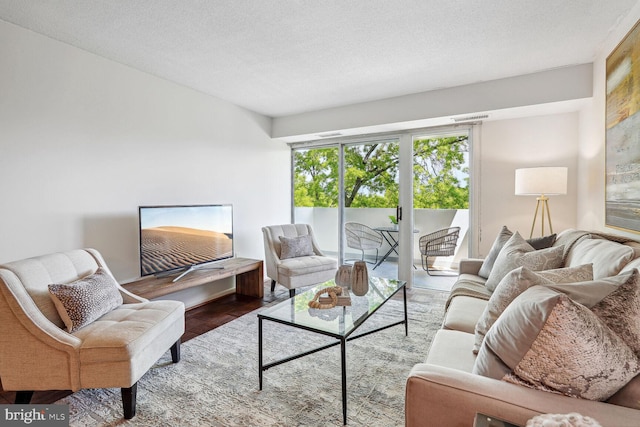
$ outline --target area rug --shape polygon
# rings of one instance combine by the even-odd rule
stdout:
[[[121,425],[156,426],[342,426],[340,351],[338,346],[274,367],[264,372],[262,392],[258,388],[258,313],[261,308],[182,344],[182,361],[173,365],[168,352],[138,382],[137,415],[131,420],[123,420],[120,389],[99,389],[81,390],[57,402],[69,405],[71,426],[108,426]],[[446,293],[420,290],[412,290],[420,293],[418,300],[408,302],[409,336],[404,335],[404,326],[400,325],[351,341],[347,345],[347,378],[348,424],[355,426],[404,426],[404,397],[406,378],[413,365],[424,361],[432,338],[441,324]],[[331,338],[267,321],[263,321],[264,363],[333,342]],[[403,301],[394,299],[388,302],[358,330],[362,332],[402,319]]]

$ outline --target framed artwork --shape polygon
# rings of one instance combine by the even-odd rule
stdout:
[[[640,232],[640,60],[640,20],[606,59],[606,151],[605,216],[605,226]]]

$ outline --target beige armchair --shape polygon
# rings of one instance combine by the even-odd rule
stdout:
[[[173,362],[178,362],[180,357],[180,339],[184,331],[184,303],[176,301],[149,301],[131,294],[118,285],[99,253],[91,248],[46,255],[0,265],[0,322],[2,329],[0,336],[0,377],[4,391],[17,391],[16,403],[29,404],[34,391],[51,390],[77,390],[85,388],[121,388],[125,419],[135,416],[137,382],[154,363],[170,348]],[[65,328],[66,319],[61,317],[49,293],[49,284],[67,284],[79,279],[95,277],[99,267],[102,275],[111,284],[110,293],[122,296],[123,303],[95,320],[70,333]],[[101,289],[103,285],[99,282],[95,287]]]
[[[271,291],[274,291],[276,282],[289,289],[290,297],[294,296],[296,288],[322,283],[335,277],[337,269],[337,261],[332,258],[325,256],[319,248],[310,225],[304,224],[270,225],[262,228],[264,240],[265,254],[265,263],[268,276],[271,280]],[[292,248],[294,244],[288,242],[300,243],[301,247]]]

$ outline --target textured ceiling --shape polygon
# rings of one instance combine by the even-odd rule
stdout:
[[[7,21],[137,69],[221,98],[262,114],[275,117],[529,73],[592,61],[612,28],[629,12],[638,0],[302,0],[0,0],[0,19]]]

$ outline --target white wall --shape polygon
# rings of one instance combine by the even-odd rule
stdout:
[[[139,277],[137,223],[138,205],[206,203],[233,203],[236,249],[238,256],[262,259],[264,255],[261,230],[262,225],[288,222],[290,218],[290,152],[287,146],[270,138],[271,120],[217,99],[121,65],[4,22],[0,21],[0,198],[0,263],[51,252],[93,246],[102,252],[118,280],[125,281]]]
[[[480,219],[479,248],[481,256],[486,256],[497,234],[504,225],[528,238],[530,233],[537,199],[532,196],[515,196],[515,169],[525,167],[548,166],[568,166],[568,194],[563,196],[551,196],[549,201],[552,223],[554,232],[569,228],[574,228],[576,224],[578,149],[578,133],[579,113],[566,113],[509,120],[485,122],[482,126],[479,151],[481,155],[479,177],[480,204],[479,211]],[[540,236],[540,219],[534,231],[534,236]],[[544,234],[549,234],[547,225]]]
[[[626,235],[637,239],[639,235],[611,228],[605,227],[605,100],[606,58],[637,22],[640,18],[640,2],[638,2],[627,16],[611,32],[594,62],[593,81],[593,99],[589,106],[581,111],[580,119],[579,186],[579,203],[577,209],[577,215],[578,229],[601,230],[606,232]]]

